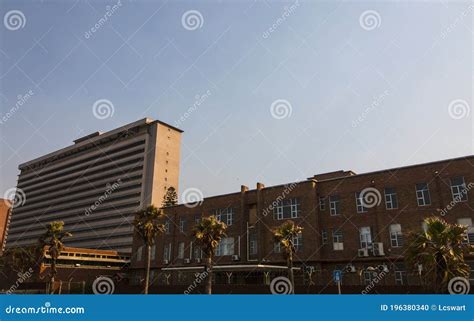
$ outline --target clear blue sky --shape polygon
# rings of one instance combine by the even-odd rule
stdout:
[[[206,196],[237,191],[242,183],[251,187],[258,181],[271,185],[299,180],[317,173],[342,169],[363,172],[473,154],[473,12],[469,2],[327,2],[305,1],[296,2],[252,1],[160,1],[124,0],[114,11],[112,7],[118,1],[1,1],[0,10],[3,23],[0,27],[1,118],[17,104],[17,96],[33,91],[33,95],[0,125],[0,194],[16,185],[19,164],[71,144],[74,139],[98,130],[106,131],[146,116],[175,124],[195,102],[197,95],[211,94],[179,125],[185,132],[182,149],[181,191],[189,187],[200,188]],[[113,103],[114,115],[102,120],[95,117],[91,109],[98,99],[107,99]],[[291,104],[291,116],[280,119],[272,116],[271,105],[280,98]],[[182,17],[189,10],[198,10],[198,25],[183,24]],[[21,10],[20,26],[3,19],[10,10]],[[89,36],[84,36],[108,11],[111,17]]]

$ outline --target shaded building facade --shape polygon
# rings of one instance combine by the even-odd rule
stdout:
[[[399,287],[416,286],[420,284],[418,275],[406,266],[404,259],[404,238],[409,231],[422,231],[424,219],[431,216],[443,217],[446,221],[469,226],[466,242],[474,246],[474,230],[472,225],[474,218],[474,156],[465,157],[361,174],[350,171],[340,171],[312,176],[304,181],[269,187],[257,182],[255,190],[242,185],[240,192],[206,198],[201,203],[181,205],[165,209],[166,233],[158,238],[156,244],[152,249],[152,286],[189,286],[204,269],[202,253],[194,241],[192,234],[193,226],[204,216],[214,215],[228,225],[227,237],[219,244],[215,261],[214,283],[231,285],[268,284],[278,275],[286,275],[286,261],[281,247],[274,241],[272,230],[287,220],[292,220],[304,228],[303,233],[295,241],[297,251],[295,257],[296,283],[300,285],[316,286],[322,293],[325,287],[335,286],[332,280],[335,269],[343,271],[343,285],[363,287],[375,282],[382,286]],[[145,250],[139,238],[134,238],[130,275],[132,284],[138,285],[142,283],[145,263]],[[474,258],[472,250],[467,259],[474,271]]]

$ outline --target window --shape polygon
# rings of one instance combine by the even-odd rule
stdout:
[[[171,243],[170,243],[166,245],[165,244],[163,255],[163,260],[168,261],[172,260],[171,259]]]
[[[390,225],[390,234],[391,246],[394,247],[401,247],[403,244],[403,240],[401,226],[400,224],[394,224]]]
[[[343,250],[343,234],[341,230],[333,230],[333,248],[335,251],[339,251]]]
[[[281,253],[281,243],[277,241],[277,242],[274,243],[274,252],[277,253]]]
[[[324,211],[325,209],[326,201],[325,197],[320,197],[319,200],[319,207],[321,211]]]
[[[426,206],[431,204],[431,200],[430,195],[429,188],[427,183],[418,183],[420,184],[416,184],[416,194],[417,198],[418,206]]]
[[[257,253],[257,240],[255,239],[251,239],[249,243],[249,254],[252,255],[256,255]]]
[[[330,204],[330,215],[332,216],[339,215],[341,214],[340,207],[340,197],[337,195],[332,195],[334,196],[330,196],[329,200]]]
[[[194,247],[193,252],[194,259],[201,259],[202,257],[202,252],[200,247],[199,246],[195,246],[197,247]]]
[[[296,252],[302,250],[303,246],[303,237],[302,232],[295,237],[293,239],[293,244]]]
[[[367,248],[371,247],[372,244],[371,231],[370,227],[361,227],[359,231],[360,233],[360,242],[361,248]]]
[[[470,244],[474,244],[474,229],[472,225],[472,219],[470,218],[461,218],[457,220],[457,221],[459,225],[463,225],[468,227],[467,232],[466,238],[464,242],[465,243]]]
[[[402,263],[399,263],[395,264],[395,281],[396,285],[406,285],[407,283],[407,273],[405,267],[406,266]]]
[[[328,235],[326,230],[322,230],[321,232],[322,242],[323,245],[328,243]]]
[[[230,226],[233,224],[234,218],[234,212],[233,208],[226,208],[224,209],[215,210],[214,212],[214,216],[215,214],[217,220],[224,223],[228,226]]]
[[[140,246],[137,251],[137,261],[142,261],[143,255],[143,246]]]
[[[180,226],[179,226],[181,234],[182,233],[184,233],[186,228],[186,220],[183,218],[181,218],[180,221]]]
[[[367,207],[364,206],[363,197],[361,197],[361,193],[359,192],[358,192],[355,194],[356,200],[357,213],[364,213],[368,211]]]
[[[166,221],[164,225],[165,229],[165,234],[170,234],[171,228],[171,223],[169,219],[167,220]]]
[[[367,285],[372,284],[375,278],[375,272],[371,271],[368,271],[364,269],[364,274],[363,272],[365,285]]]
[[[385,191],[385,197],[386,209],[397,209],[398,207],[398,201],[396,191],[394,188],[385,188],[384,193]]]
[[[184,259],[185,245],[185,243],[184,242],[180,242],[178,245],[178,259]]]
[[[457,202],[466,201],[468,200],[467,191],[464,179],[464,177],[459,177],[451,179],[451,189],[452,193],[453,201]]]
[[[216,249],[216,256],[225,256],[234,255],[234,238],[223,238],[219,243]]]
[[[277,205],[274,208],[274,218],[280,220],[292,218],[298,218],[300,215],[300,204],[299,199],[293,198],[291,199],[279,201]]]
[[[196,214],[195,216],[194,214],[194,220],[195,224],[199,224],[201,220],[201,216],[200,214]]]
[[[151,260],[155,260],[156,258],[156,245],[153,245],[151,248],[150,258]]]

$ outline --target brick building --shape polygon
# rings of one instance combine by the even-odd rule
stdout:
[[[165,209],[167,230],[152,249],[152,286],[180,285],[187,286],[194,282],[196,273],[203,270],[202,255],[199,248],[193,244],[192,229],[196,222],[203,216],[215,215],[229,226],[226,239],[219,245],[215,262],[215,284],[269,284],[271,279],[279,275],[286,275],[286,263],[281,248],[273,241],[272,230],[286,220],[291,219],[304,228],[302,235],[296,240],[297,250],[295,261],[296,283],[317,286],[321,289],[332,285],[332,274],[334,270],[344,270],[343,285],[364,286],[383,275],[377,282],[388,287],[419,285],[419,276],[407,269],[403,256],[403,240],[408,231],[422,230],[424,218],[434,215],[444,217],[448,222],[469,225],[467,242],[474,245],[474,231],[472,224],[474,217],[474,156],[464,157],[361,174],[350,171],[340,171],[312,176],[305,181],[278,186],[266,187],[259,182],[254,190],[242,185],[240,192],[206,198],[201,203],[180,205]],[[145,263],[145,252],[139,238],[134,238],[131,267],[132,285],[142,283]],[[467,256],[468,262],[474,270],[474,256]]]

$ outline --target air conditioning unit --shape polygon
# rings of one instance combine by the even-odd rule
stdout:
[[[237,255],[233,255],[232,258],[233,261],[239,261],[240,259],[241,258]]]
[[[169,264],[169,260],[163,260],[163,264],[165,264],[165,265]]]
[[[383,243],[373,243],[373,247],[372,251],[374,256],[384,256],[384,248]]]
[[[347,273],[355,273],[356,271],[356,267],[354,265],[350,264],[348,264],[345,268],[344,272],[345,271]]]
[[[201,258],[197,258],[195,259],[196,263],[201,263]]]
[[[377,268],[378,272],[380,273],[385,272],[383,273],[388,273],[389,271],[389,269],[387,265],[385,264],[381,265],[380,264]]]
[[[359,249],[358,252],[358,257],[368,257],[369,255],[369,250],[366,248],[362,248],[364,249]]]
[[[184,259],[184,263],[186,264],[190,264],[191,262],[191,260],[189,259]]]

